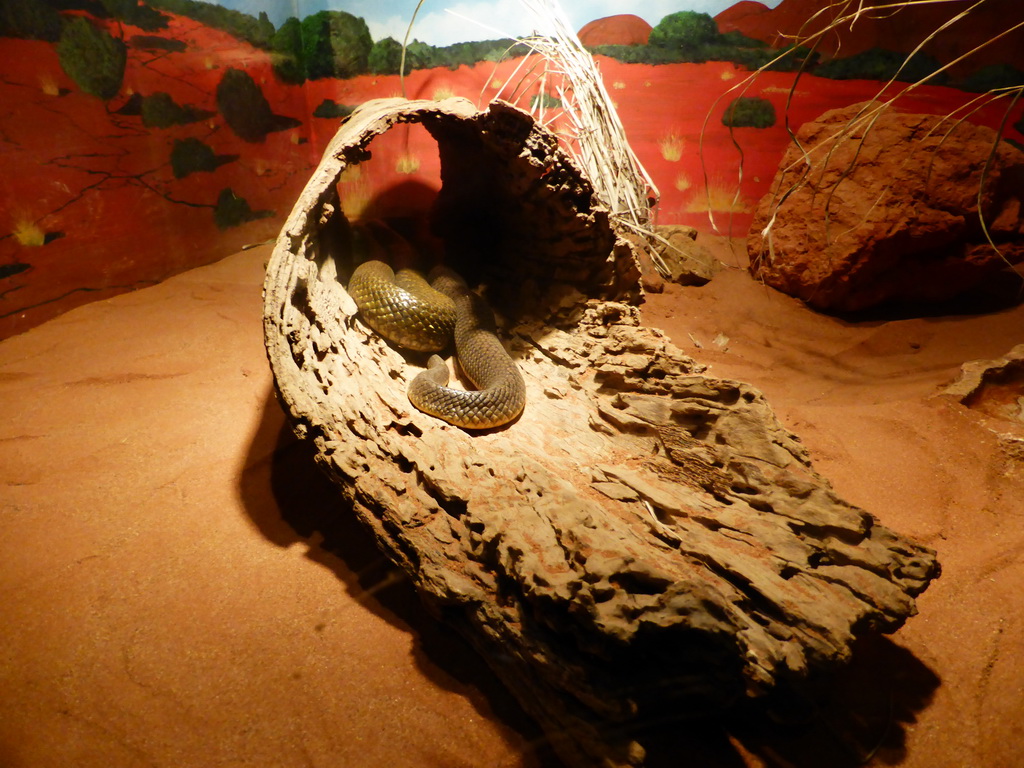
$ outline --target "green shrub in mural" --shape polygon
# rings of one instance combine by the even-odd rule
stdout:
[[[774,64],[770,64],[766,67],[767,71],[798,71],[803,67],[810,70],[820,61],[820,53],[803,46],[790,46],[781,50],[772,52],[771,59],[781,56]]]
[[[334,100],[325,98],[313,111],[313,116],[319,118],[339,118],[346,117],[354,111],[355,107],[343,104],[336,103]]]
[[[105,100],[113,98],[119,92],[123,79],[127,57],[127,47],[122,41],[95,27],[85,17],[76,17],[66,24],[56,46],[61,66],[67,75],[84,91]]]
[[[145,4],[157,8],[198,21],[206,25],[226,32],[257,47],[267,48],[274,33],[274,27],[265,12],[260,12],[259,18],[212,3],[195,0],[145,0]]]
[[[164,92],[157,92],[142,98],[140,106],[140,112],[143,123],[146,127],[166,128],[171,126],[191,123],[210,117],[212,113],[199,110],[192,107],[178,105],[170,95]]]
[[[368,68],[370,73],[380,75],[398,75],[402,60],[402,44],[389,36],[374,43],[369,53],[368,60]],[[407,59],[405,67],[405,75],[411,71],[411,61]]]
[[[1002,63],[981,67],[959,83],[959,87],[963,90],[975,93],[985,93],[991,90],[1006,88],[1014,88],[1024,85],[1024,72],[1008,64]]]
[[[642,63],[654,65],[680,63],[703,63],[709,61],[729,61],[754,71],[769,62],[774,55],[767,44],[735,32],[720,34],[716,22],[708,14],[689,11],[684,11],[667,15],[652,31],[647,45],[608,45],[591,48],[593,53],[608,56],[624,63]]]
[[[720,35],[716,22],[708,14],[691,11],[680,11],[664,17],[653,29],[647,43],[652,46],[673,49],[694,49],[713,44],[719,41]]]
[[[773,126],[777,120],[774,108],[771,102],[759,97],[740,97],[735,99],[728,105],[722,118],[722,124],[731,127],[746,127],[765,128]]]
[[[118,19],[138,27],[146,31],[153,31],[164,29],[168,26],[168,17],[146,4],[137,2],[137,0],[100,0],[103,7],[111,17]]]
[[[903,82],[917,82],[936,72],[942,66],[934,57],[920,52],[908,58],[904,54],[880,48],[872,48],[849,57],[833,59],[817,66],[814,70],[814,75],[834,79],[860,79],[886,81],[893,79]],[[929,81],[933,86],[942,84],[949,79],[943,72]]]
[[[209,172],[215,170],[219,165],[218,159],[212,148],[200,140],[192,137],[175,141],[171,153],[171,165],[175,178],[183,178],[195,172]]]
[[[228,68],[217,87],[216,98],[218,109],[234,133],[247,142],[259,142],[264,140],[267,134],[277,129],[276,120],[270,106],[261,89],[245,71],[232,68]]]
[[[684,60],[677,51],[650,45],[603,45],[590,48],[592,54],[607,56],[623,63],[639,63],[656,65],[661,64],[679,63]]]
[[[62,17],[54,8],[38,0],[4,0],[0,5],[0,37],[11,37],[42,40],[52,42],[59,40],[62,28]]]
[[[322,11],[302,19],[301,26],[302,56],[306,79],[315,79],[329,77],[348,78],[368,72],[368,57],[373,44],[368,27],[363,19],[342,11]]]
[[[214,212],[214,219],[218,229],[225,229],[236,226],[255,220],[268,217],[273,215],[273,211],[266,210],[258,211],[253,211],[245,199],[236,195],[231,188],[225,188],[220,192]]]

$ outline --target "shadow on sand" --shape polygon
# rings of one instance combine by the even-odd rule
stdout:
[[[859,641],[851,665],[809,684],[800,695],[779,693],[760,701],[739,703],[726,711],[683,720],[669,712],[644,712],[632,732],[647,750],[647,768],[741,768],[764,765],[773,768],[853,768],[864,765],[895,765],[905,756],[905,729],[928,704],[940,681],[934,673],[908,651],[884,637],[874,636]],[[467,695],[482,716],[497,718],[530,745],[521,764],[523,768],[550,768],[561,765],[548,746],[543,734],[466,640],[433,618],[420,602],[412,586],[378,550],[372,536],[343,501],[337,489],[315,464],[313,446],[295,439],[272,393],[268,398],[240,480],[240,493],[251,519],[268,540],[282,547],[304,541],[311,559],[332,571],[362,606],[416,637],[415,652],[418,666],[432,683]]]

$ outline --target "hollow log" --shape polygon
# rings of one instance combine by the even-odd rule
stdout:
[[[915,613],[914,599],[940,571],[933,551],[901,537],[838,496],[812,467],[799,439],[780,424],[762,395],[747,383],[712,378],[657,330],[639,323],[636,259],[582,172],[552,134],[510,104],[495,102],[482,112],[461,98],[437,102],[392,99],[367,102],[341,126],[281,231],[268,268],[265,287],[265,340],[279,396],[298,435],[315,443],[318,462],[391,560],[403,570],[434,614],[463,633],[543,728],[567,765],[641,766],[644,752],[629,727],[649,716],[691,712],[762,694],[847,661],[856,635],[892,631]],[[439,144],[443,175],[433,220],[456,266],[485,286],[505,323],[505,339],[527,382],[528,402],[523,417],[504,429],[470,433],[415,411],[405,395],[418,367],[361,323],[343,284],[352,265],[336,186],[342,170],[367,158],[371,140],[396,124],[423,124]],[[482,219],[492,230],[484,234],[469,225]]]

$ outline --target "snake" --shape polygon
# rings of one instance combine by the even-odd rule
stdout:
[[[455,272],[444,267],[432,269],[428,279],[412,269],[401,269],[396,274],[387,263],[371,259],[357,266],[348,282],[348,291],[365,322],[381,336],[397,345],[419,352],[442,352],[453,340],[459,367],[477,390],[464,390],[450,387],[448,366],[440,355],[431,354],[426,368],[411,381],[407,391],[408,400],[420,411],[465,429],[488,429],[503,426],[517,418],[525,408],[526,392],[524,378],[498,338],[493,312],[484,299]]]

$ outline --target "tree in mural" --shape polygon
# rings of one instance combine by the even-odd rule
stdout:
[[[305,69],[303,64],[302,27],[300,20],[295,17],[289,17],[273,35],[270,40],[270,47],[272,54],[274,72],[283,82],[294,84],[300,84],[305,81]]]
[[[688,49],[700,48],[718,42],[720,35],[716,22],[708,14],[689,11],[682,11],[665,16],[653,29],[649,38],[649,44],[654,46],[677,49],[681,48]]]
[[[67,75],[84,91],[105,100],[113,98],[119,91],[122,83],[127,59],[127,49],[123,41],[116,39],[106,32],[94,26],[84,17],[77,17],[66,24],[56,46],[61,66]]]
[[[371,74],[392,75],[398,73],[402,63],[402,45],[390,36],[374,43],[368,57],[368,67]],[[411,61],[406,61],[405,74],[411,71]]]
[[[348,78],[367,72],[369,55],[373,44],[368,27],[363,19],[342,11],[322,11],[304,19],[301,23],[302,57],[306,78],[311,79],[330,77]]]
[[[54,8],[37,0],[5,0],[0,5],[0,36],[34,39],[56,42],[60,38],[62,27],[61,16]]]

